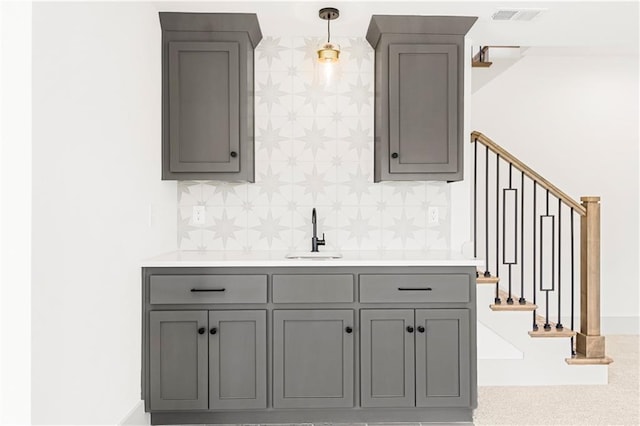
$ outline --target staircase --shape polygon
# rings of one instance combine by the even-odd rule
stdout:
[[[607,365],[613,361],[606,356],[604,336],[600,336],[600,210],[599,197],[582,197],[580,203],[570,197],[482,133],[473,131],[470,138],[473,145],[474,237],[474,255],[485,260],[485,266],[477,272],[478,294],[478,321],[514,348],[507,360],[479,355],[479,384],[486,385],[588,384],[607,382]]]

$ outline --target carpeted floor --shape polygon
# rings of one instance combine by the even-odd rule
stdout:
[[[479,406],[475,411],[474,426],[501,425],[613,425],[636,426],[640,425],[639,337],[635,336],[606,336],[607,354],[615,360],[609,367],[609,385],[573,386],[507,387],[479,387]],[[140,415],[124,423],[128,425],[149,425],[149,415],[140,411]],[[366,426],[363,422],[344,426]],[[421,426],[417,423],[396,425],[411,426]],[[320,424],[326,426],[330,424]]]
[[[639,338],[635,336],[606,336],[607,354],[615,360],[609,367],[609,385],[573,386],[507,387],[479,387],[479,395],[478,408],[475,412],[474,424],[478,426],[489,425],[626,425],[636,426],[640,425]]]

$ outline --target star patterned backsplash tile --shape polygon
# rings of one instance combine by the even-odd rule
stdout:
[[[182,250],[310,250],[312,207],[317,209],[319,234],[325,233],[327,244],[324,250],[347,250],[450,249],[450,188],[445,182],[373,182],[373,160],[374,52],[363,37],[336,39],[342,49],[339,67],[331,77],[331,84],[325,85],[325,76],[315,62],[316,50],[322,39],[313,37],[264,37],[255,52],[255,183],[234,183],[214,181],[178,181],[178,247]],[[194,224],[193,206],[205,206],[205,224]],[[429,224],[427,214],[429,207],[438,208],[439,224]]]

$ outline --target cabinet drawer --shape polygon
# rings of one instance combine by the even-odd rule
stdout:
[[[427,303],[432,302],[469,302],[469,279],[468,275],[442,274],[427,274],[403,275],[396,274],[392,275],[360,275],[360,303],[411,302]]]
[[[273,275],[273,303],[317,303],[350,302],[354,302],[353,285],[353,275],[347,274],[342,275],[322,274],[316,275]]]
[[[175,304],[230,303],[267,303],[267,275],[157,275],[150,277],[150,304]]]

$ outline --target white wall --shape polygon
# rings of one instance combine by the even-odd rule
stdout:
[[[471,98],[472,128],[483,133],[504,147],[575,199],[581,196],[598,195],[602,197],[602,259],[601,272],[603,333],[615,333],[638,329],[638,144],[638,56],[569,56],[564,49],[561,56],[554,56],[554,49],[548,49],[536,56],[534,51],[474,94]]]
[[[30,367],[31,343],[30,333],[31,267],[31,42],[31,4],[27,2],[0,2],[0,94],[0,240],[0,424],[30,424],[31,371]]]
[[[160,29],[156,10],[149,3],[36,3],[33,7],[33,134],[32,387],[32,421],[37,424],[115,424],[123,418],[140,398],[140,259],[176,248],[175,182],[160,181]]]

